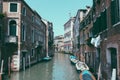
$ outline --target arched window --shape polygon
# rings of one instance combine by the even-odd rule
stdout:
[[[16,21],[15,20],[11,20],[9,23],[9,35],[16,36]]]

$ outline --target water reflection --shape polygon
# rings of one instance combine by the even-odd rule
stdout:
[[[24,71],[12,73],[11,78],[8,80],[79,80],[79,75],[76,71],[75,66],[70,64],[69,57],[69,55],[62,54],[58,53],[56,53],[54,57],[51,61],[47,62],[40,62],[39,64],[35,65],[30,68],[29,68]]]
[[[79,80],[78,76],[79,78],[79,76],[77,72],[76,71],[75,66],[71,65],[69,60],[69,56],[64,54],[56,54],[54,62],[54,64],[53,69],[54,67],[53,72],[53,80]]]

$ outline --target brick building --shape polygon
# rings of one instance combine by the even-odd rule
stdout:
[[[8,67],[6,64],[7,64],[11,65],[11,69],[14,71],[19,71],[21,69],[26,69],[24,68],[39,61],[44,57],[45,57],[46,47],[45,48],[46,40],[46,26],[44,22],[42,20],[41,16],[35,11],[30,8],[24,0],[3,0],[3,12],[1,13],[5,13],[4,25],[4,29],[5,35],[4,33],[5,41],[4,39],[5,44],[5,48],[3,49],[2,54],[4,54],[3,59],[5,60],[3,65],[7,67],[4,67],[7,71]],[[10,63],[8,63],[8,58],[10,58]]]
[[[80,53],[81,61],[85,61],[88,65],[90,67],[94,67],[94,63],[95,59],[94,61],[95,53],[94,48],[90,41],[91,41],[92,35],[93,37],[92,32],[93,23],[92,18],[92,8],[90,8],[90,9],[87,13],[83,20],[81,21],[79,29],[80,33]]]
[[[116,69],[116,75],[118,80],[120,79],[119,76],[120,78],[120,64],[119,66],[120,62],[119,57],[120,44],[119,39],[120,41],[120,23],[119,25],[120,21],[119,16],[120,16],[119,11],[120,13],[120,3],[119,5],[120,1],[118,0],[93,0],[93,22],[94,20],[93,27],[93,37],[95,37],[99,35],[100,35],[100,41],[101,39],[100,45],[96,48],[96,52],[98,63],[101,63],[102,64],[101,67],[102,78],[106,80],[111,80],[111,76],[112,76],[113,69]]]
[[[79,50],[80,46],[79,48],[80,42],[79,39],[80,41],[79,37],[80,39],[79,33],[79,29],[80,23],[84,18],[86,14],[86,11],[88,10],[84,9],[79,9],[77,12],[76,16],[75,17],[73,29],[73,53],[76,53],[73,55],[79,55]],[[79,58],[79,57],[78,56],[78,58]]]
[[[51,22],[48,22],[49,26],[48,27],[48,35],[49,33],[48,38],[48,52],[49,56],[53,56],[54,54],[54,44],[53,46],[54,42],[54,38],[53,25]]]
[[[117,80],[119,80],[120,78],[120,65],[119,67],[120,62],[119,58],[120,40],[120,30],[119,32],[120,26],[120,17],[119,19],[120,13],[120,1],[118,0],[93,0],[93,4],[92,8],[89,12],[84,18],[81,22],[80,25],[80,53],[83,54],[83,58],[82,60],[86,62],[88,65],[94,69],[94,73],[97,74],[98,74],[100,68],[101,76],[101,78],[107,80],[111,80],[111,76],[112,76],[113,69],[117,70],[116,71]],[[101,63],[101,67],[100,65]]]

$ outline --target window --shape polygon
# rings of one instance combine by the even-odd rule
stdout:
[[[36,17],[35,22],[36,24],[41,25],[41,23],[40,19]]]
[[[9,35],[14,36],[16,36],[16,21],[15,20],[11,20],[9,23]]]
[[[32,49],[31,56],[34,57],[34,49]]]
[[[34,16],[32,16],[32,22],[34,22]]]
[[[26,8],[24,7],[23,6],[22,13],[25,17],[26,15]]]
[[[22,25],[22,41],[25,41],[26,34],[25,31],[26,33],[25,26],[26,25]]]
[[[112,25],[113,25],[120,21],[120,16],[119,18],[120,14],[120,10],[119,3],[120,5],[119,0],[112,0],[111,5],[111,21]]]
[[[10,12],[17,12],[17,3],[10,3]]]
[[[34,30],[32,30],[32,43],[34,43]]]

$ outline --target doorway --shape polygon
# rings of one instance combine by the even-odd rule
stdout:
[[[110,48],[109,51],[110,49],[111,59],[111,72],[113,68],[117,69],[117,49],[115,48]]]

